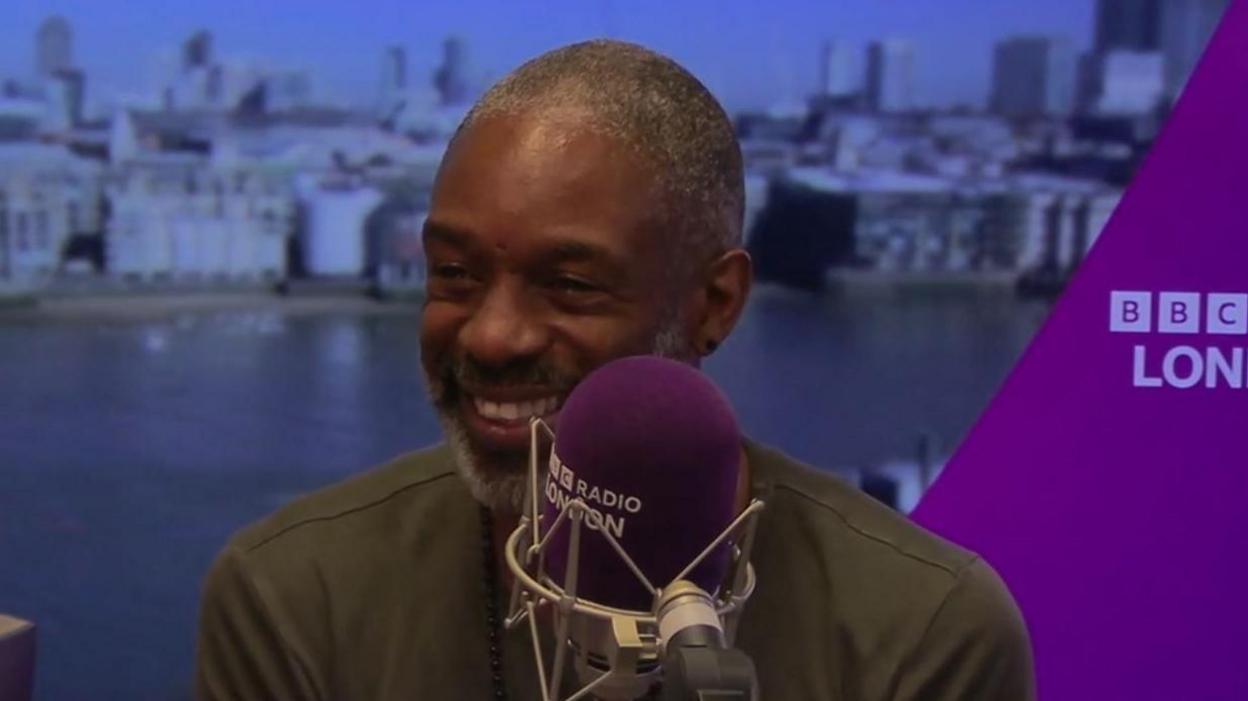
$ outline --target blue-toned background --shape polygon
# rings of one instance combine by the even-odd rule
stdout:
[[[837,3],[587,2],[529,3],[205,3],[190,8],[155,2],[11,3],[0,9],[0,607],[40,626],[38,699],[171,699],[189,696],[198,586],[211,557],[232,531],[297,496],[439,437],[420,379],[417,334],[424,267],[419,232],[433,175],[451,130],[480,90],[522,60],[566,42],[606,35],[644,43],[684,63],[720,97],[737,124],[747,163],[747,241],[762,280],[740,327],[708,364],[752,435],[862,484],[901,509],[909,508],[981,411],[1104,226],[1200,52],[1226,0],[1058,0],[1042,3],[857,0]]]

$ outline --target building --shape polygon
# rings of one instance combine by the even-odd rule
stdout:
[[[993,111],[1008,116],[1059,116],[1069,114],[1074,107],[1076,66],[1074,51],[1069,41],[1061,38],[1041,37],[1016,37],[997,44],[994,51],[990,103]]]
[[[1039,268],[1064,273],[1076,266],[1099,237],[1122,192],[1095,180],[1031,173],[994,177],[923,175],[882,170],[864,170],[851,174],[834,172],[822,167],[797,167],[774,181],[749,242],[758,259],[760,276],[803,286],[816,286],[831,267],[850,267],[888,273],[1003,273],[1016,276]]]
[[[53,16],[44,21],[39,27],[36,37],[36,55],[35,60],[37,76],[44,78],[50,77],[58,72],[73,69],[73,37],[72,30],[67,20],[59,16]]]
[[[845,41],[829,41],[824,43],[820,53],[818,94],[825,97],[842,98],[850,96],[858,92],[858,81],[854,71],[854,63],[853,48]]]
[[[365,223],[384,198],[382,193],[357,178],[343,177],[321,178],[303,177],[297,187],[301,207],[304,213],[304,223],[299,236],[304,273],[317,277],[358,277],[363,275],[369,262],[369,242],[365,234]]]
[[[36,139],[40,125],[46,117],[46,105],[40,100],[22,94],[15,90],[13,95],[0,97],[0,143],[7,142],[30,141]]]
[[[406,50],[400,46],[391,46],[386,49],[383,56],[377,111],[378,116],[383,122],[392,121],[395,115],[405,107],[408,84],[407,76],[408,68]]]
[[[1220,19],[1229,4],[1229,0],[1163,0],[1161,10],[1160,48],[1165,58],[1165,96],[1171,100],[1176,100],[1194,70]]]
[[[44,282],[60,268],[67,244],[74,236],[97,234],[101,225],[99,164],[75,156],[62,146],[34,143],[11,143],[0,145],[0,292],[32,288]]]
[[[286,276],[286,244],[293,225],[295,210],[288,176],[259,164],[238,165],[232,168],[215,168],[195,154],[145,153],[134,159],[114,166],[107,175],[105,191],[112,212],[105,233],[106,270],[114,276],[137,281],[275,281]]]
[[[384,94],[404,91],[408,87],[407,73],[408,69],[406,50],[401,46],[395,46],[387,47],[383,57],[382,90]]]
[[[1163,56],[1157,52],[1140,52],[1124,50],[1114,50],[1086,55],[1080,65],[1080,111],[1085,114],[1100,116],[1132,116],[1153,114],[1162,101],[1165,93],[1165,68]]]
[[[264,91],[263,111],[269,113],[282,113],[313,107],[314,101],[313,81],[305,71],[292,69],[270,71],[262,77],[258,87]]]
[[[213,39],[211,33],[205,30],[199,30],[185,41],[182,48],[182,64],[183,70],[206,69],[213,63]]]
[[[284,277],[287,269],[287,246],[296,222],[296,207],[292,184],[293,168],[288,160],[241,152],[237,130],[214,115],[141,114],[122,111],[114,118],[109,150],[111,161],[105,173],[103,190],[110,214],[104,233],[105,270],[111,275],[137,281],[275,281]]]
[[[461,38],[452,36],[445,39],[443,45],[443,59],[435,74],[435,85],[443,105],[461,105],[469,102],[471,89],[468,68],[467,45]]]
[[[890,39],[872,42],[868,50],[865,90],[868,104],[871,109],[881,112],[903,112],[913,109],[913,75],[914,53],[912,45],[907,41],[896,39]]]
[[[1099,182],[1076,178],[1030,173],[1017,176],[1013,183],[1022,207],[1021,233],[1016,265],[1022,271],[1048,270],[1064,275],[1077,267],[1103,232],[1122,195],[1121,191]]]
[[[1158,49],[1161,24],[1161,0],[1097,0],[1094,51],[1098,53],[1120,50],[1138,52],[1150,52]]]
[[[45,80],[45,113],[42,126],[47,130],[61,132],[74,128],[82,122],[83,116],[86,81],[83,72],[73,69],[63,69],[56,72]]]

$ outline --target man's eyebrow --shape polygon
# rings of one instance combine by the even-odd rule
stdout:
[[[613,268],[624,268],[622,259],[615,251],[603,245],[570,238],[561,238],[546,244],[539,258],[545,264],[550,265],[564,263],[584,263],[599,264]],[[422,234],[426,246],[432,243],[440,243],[462,249],[473,249],[477,244],[475,238],[465,230],[433,220],[426,220]]]
[[[451,226],[427,219],[423,227],[422,236],[426,244],[435,241],[461,248],[467,248],[471,246],[471,236],[466,232]]]
[[[607,247],[583,241],[563,239],[553,243],[545,257],[551,262],[578,262],[616,264],[620,261],[616,253]]]

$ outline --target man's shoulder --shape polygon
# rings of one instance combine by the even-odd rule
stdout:
[[[374,518],[385,518],[393,512],[400,511],[406,514],[417,514],[429,510],[418,508],[435,504],[450,492],[466,491],[454,468],[453,458],[448,448],[441,444],[424,449],[402,454],[383,464],[337,483],[299,497],[268,516],[242,529],[231,538],[230,547],[243,552],[253,551],[280,540],[294,538],[312,529],[322,534],[325,530],[349,528]]]
[[[758,641],[772,640],[770,630],[782,625],[799,632],[810,629],[809,617],[821,613],[839,633],[816,638],[837,640],[848,648],[839,651],[861,661],[859,682],[866,688],[895,689],[897,698],[1033,698],[1029,640],[1024,620],[1006,585],[988,563],[974,553],[932,533],[830,473],[817,470],[766,446],[750,445],[748,455],[769,498],[752,559],[761,562],[756,606],[767,630],[750,630]],[[970,676],[952,685],[995,690],[981,694],[941,692],[960,675]],[[812,679],[822,679],[822,668],[811,668]],[[766,642],[758,642],[756,650],[769,655]],[[958,676],[944,674],[958,667]]]
[[[826,541],[827,547],[837,550],[849,550],[869,555],[883,566],[907,569],[951,582],[978,559],[975,554],[932,533],[833,474],[807,465],[769,446],[754,444],[750,448],[753,460],[757,461],[774,508],[788,512],[788,518],[801,519],[816,527],[811,533]]]

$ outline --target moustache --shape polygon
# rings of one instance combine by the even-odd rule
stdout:
[[[453,405],[464,387],[477,390],[520,386],[527,387],[542,387],[550,389],[552,394],[567,394],[580,380],[585,373],[567,371],[541,360],[518,360],[497,367],[478,362],[469,356],[453,356],[440,364],[435,377],[430,378],[434,402],[441,406]]]

